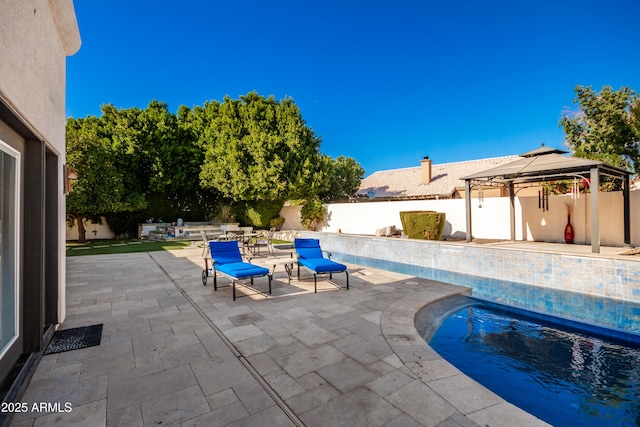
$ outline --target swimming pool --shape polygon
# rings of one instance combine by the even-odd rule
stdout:
[[[334,252],[331,256],[334,260],[391,271],[468,287],[472,289],[472,295],[476,298],[514,307],[527,311],[529,315],[553,316],[570,326],[576,326],[585,330],[622,339],[640,339],[640,304],[632,302],[612,299],[547,287],[526,285],[514,282],[485,278],[449,271],[425,267]]]
[[[604,337],[596,337],[546,320],[540,316],[533,318],[498,305],[460,297],[459,305],[452,315],[444,320],[429,341],[430,346],[461,371],[510,402],[554,426],[640,426],[640,344],[625,343]]]
[[[430,342],[432,347],[463,372],[519,407],[555,425],[640,425],[640,396],[637,391],[640,381],[640,305],[633,303],[554,289],[476,277],[459,273],[388,261],[334,253],[332,259],[469,287],[474,295],[473,304],[469,304],[465,296],[465,310],[477,310],[480,303],[499,308],[495,303],[510,305],[508,317],[493,325],[488,320],[497,316],[480,311],[475,314],[459,314],[460,302],[444,301],[437,303],[440,307],[434,311],[445,313],[454,310],[459,341],[473,343],[476,355],[455,345],[451,351],[446,350],[435,341]],[[431,324],[427,342],[443,317],[421,319],[421,313],[417,313],[416,328],[424,338],[423,321]],[[490,372],[488,378],[476,377],[473,371],[464,366],[465,362],[478,369],[482,373]],[[514,363],[515,369],[507,363],[498,364],[488,361],[494,357]],[[447,325],[434,332],[443,336],[451,335]],[[541,398],[546,386],[550,389],[551,398]],[[464,355],[460,363],[455,362],[458,355]],[[485,369],[492,364],[496,366],[497,370]],[[506,388],[501,390],[495,388],[493,383]],[[550,320],[552,324],[537,325]],[[542,385],[547,378],[550,384]],[[570,362],[562,365],[558,361]]]

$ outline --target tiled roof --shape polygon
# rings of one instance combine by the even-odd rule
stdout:
[[[440,164],[432,164],[432,178],[430,183],[421,184],[421,166],[406,168],[378,171],[363,179],[356,195],[361,196],[367,196],[371,198],[446,198],[451,197],[456,188],[464,187],[463,177],[514,161],[520,158],[518,155]]]

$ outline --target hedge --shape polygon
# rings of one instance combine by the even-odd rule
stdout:
[[[446,217],[445,213],[432,211],[405,211],[400,213],[400,217],[404,232],[410,238],[432,240],[441,240],[446,221]]]

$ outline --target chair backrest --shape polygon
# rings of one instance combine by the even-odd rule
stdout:
[[[203,241],[203,252],[202,254],[203,258],[207,258],[208,257],[209,245],[209,240],[207,235],[205,231],[203,230],[201,230],[201,237]]]
[[[257,238],[263,240],[271,240],[273,237],[273,233],[272,231],[262,230],[257,232]]]
[[[229,241],[242,241],[244,238],[244,233],[238,232],[228,232],[225,234],[225,238]]]
[[[214,259],[217,264],[226,264],[230,263],[243,262],[242,257],[238,245],[236,241],[230,241],[220,242],[210,241],[209,245],[211,257]]]
[[[300,238],[296,238],[294,241],[294,245],[297,253],[301,258],[308,259],[312,259],[323,258],[322,251],[320,247],[319,239]]]

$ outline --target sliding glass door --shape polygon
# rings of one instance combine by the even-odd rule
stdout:
[[[18,319],[19,277],[18,258],[18,240],[19,224],[18,207],[20,154],[0,140],[0,274],[0,360],[5,354],[13,343],[18,339],[19,324]]]

